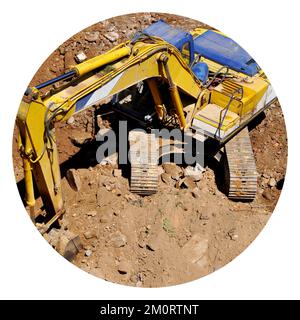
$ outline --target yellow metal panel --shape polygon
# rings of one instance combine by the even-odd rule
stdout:
[[[78,74],[79,75],[81,76],[87,73],[100,67],[113,62],[117,60],[130,54],[131,50],[132,49],[126,46],[125,46],[114,51],[105,53],[97,56],[79,64],[75,67],[74,68]]]
[[[159,119],[162,120],[164,116],[164,105],[162,100],[161,95],[158,88],[156,80],[153,78],[149,78],[147,81],[147,83],[149,87],[154,101],[157,114]]]
[[[195,118],[203,122],[213,126],[216,128],[218,128],[220,121],[220,116],[222,120],[222,118],[225,114],[225,111],[221,114],[221,110],[225,110],[216,104],[208,104],[196,114]],[[220,130],[226,131],[232,127],[238,122],[240,118],[236,113],[232,112],[229,110],[227,112]]]
[[[150,78],[156,77],[160,77],[159,67],[154,54],[153,56],[148,59],[142,63],[138,63],[131,66],[125,71],[110,93],[110,95],[117,93],[137,83],[140,81]]]
[[[200,28],[196,28],[190,32],[194,38],[201,35],[202,34],[209,30],[210,29],[202,28],[198,27]],[[213,30],[214,32],[222,35],[227,37],[227,35],[223,33],[222,32],[217,30]]]
[[[223,108],[226,108],[229,102],[230,98],[229,96],[225,95],[222,92],[215,90],[211,93],[211,98],[210,102],[214,104],[216,104]],[[242,103],[234,99],[231,103],[229,109],[229,110],[238,114],[241,112],[242,108]]]
[[[250,82],[240,81],[236,81],[232,80],[227,82],[232,84],[232,94],[234,88],[242,87],[243,91],[243,95],[241,99],[238,98],[242,96],[237,93],[234,94],[237,98],[232,101],[230,105],[229,110],[236,113],[241,116],[253,111],[265,93],[268,87],[268,83],[263,79],[256,77],[249,79]],[[211,103],[214,103],[224,108],[227,107],[231,95],[230,92],[230,87],[226,87],[226,82],[222,83],[224,84],[220,84],[212,91],[211,98]]]
[[[43,199],[44,204],[47,210],[53,214],[56,214],[63,206],[60,181],[60,171],[57,150],[55,141],[55,137],[53,137],[53,142],[49,150],[44,150],[44,120],[46,109],[41,100],[39,98],[38,100],[34,100],[30,103],[21,103],[18,113],[17,121],[21,137],[24,144],[26,154],[25,157],[26,169],[29,170],[28,161],[31,161],[32,172],[35,178],[40,193]],[[29,171],[27,174],[27,194],[29,202],[28,204],[32,205],[33,203],[31,184],[30,180]],[[40,158],[38,162],[33,163],[36,158]]]
[[[201,92],[201,86],[202,88],[200,81],[196,78],[194,77],[193,73],[190,72],[187,66],[184,61],[180,62],[175,55],[171,55],[168,62],[169,67],[171,76],[174,83],[177,86],[184,92],[189,95],[197,99],[197,98]],[[186,68],[183,67],[181,63],[185,63],[184,64]]]

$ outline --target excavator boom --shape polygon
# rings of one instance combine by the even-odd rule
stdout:
[[[176,48],[160,39],[151,42],[136,41],[134,44],[126,43],[106,53],[79,64],[66,74],[65,78],[61,76],[38,86],[27,90],[18,112],[17,121],[20,133],[20,150],[24,161],[27,201],[27,206],[34,207],[33,175],[44,203],[46,211],[55,216],[59,216],[63,208],[63,202],[61,193],[59,164],[54,129],[54,123],[58,121],[64,121],[74,114],[80,112],[89,107],[128,88],[141,81],[148,81],[156,106],[158,117],[162,118],[162,111],[163,103],[157,85],[157,78],[169,84],[171,97],[178,115],[180,126],[183,130],[186,124],[178,89],[190,95],[196,99],[200,94],[202,85],[189,68]],[[40,90],[47,86],[70,77],[75,77],[67,85],[63,84],[54,92],[42,95]]]

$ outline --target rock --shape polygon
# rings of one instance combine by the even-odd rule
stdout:
[[[117,30],[115,29],[117,28],[113,25],[111,25],[107,27],[107,31],[110,32]]]
[[[132,95],[130,95],[132,94],[128,95],[121,100],[119,102],[120,105],[128,103],[132,101]]]
[[[85,252],[85,256],[90,257],[92,255],[92,251],[90,250],[86,250]]]
[[[69,184],[71,188],[75,191],[79,191],[81,188],[81,182],[80,177],[78,173],[75,169],[69,169],[66,174],[66,177]]]
[[[98,41],[100,35],[99,31],[94,31],[96,32],[86,32],[85,35],[85,40],[89,42],[97,42],[97,39]]]
[[[68,218],[64,215],[60,222],[61,229],[67,230],[69,228],[70,222]]]
[[[239,236],[236,234],[235,233],[232,237],[232,238],[234,241],[238,239]]]
[[[199,171],[203,173],[204,172],[206,171],[205,167],[203,167],[200,163],[196,163],[194,169],[195,171]]]
[[[263,177],[261,180],[261,185],[263,186],[267,186],[269,181],[269,178]]]
[[[114,210],[113,213],[114,216],[119,216],[120,214],[120,210],[118,209],[116,210]]]
[[[205,255],[197,261],[196,264],[204,273],[203,275],[208,273],[208,269],[209,263],[207,255]]]
[[[194,234],[190,240],[182,247],[182,252],[187,261],[196,265],[199,261],[202,265],[202,261],[200,261],[207,253],[208,247],[208,239],[204,238],[203,237],[202,235],[198,234]]]
[[[122,170],[118,169],[114,169],[113,172],[114,177],[121,177],[122,175]]]
[[[272,179],[271,177],[268,183],[269,186],[271,187],[275,187],[277,184],[276,180],[274,180],[276,179],[272,177]]]
[[[267,173],[265,171],[262,175],[262,177],[269,179],[270,177],[271,176]]]
[[[101,129],[105,128],[103,124],[103,120],[101,116],[102,115],[97,115],[96,119],[97,125],[100,129]]]
[[[97,234],[96,236],[95,232],[93,232],[89,230],[87,231],[83,234],[85,238],[86,239],[88,240],[93,238],[97,238]]]
[[[122,195],[122,191],[120,189],[116,188],[117,189],[113,189],[112,192],[112,193],[118,195],[116,196],[121,196]]]
[[[158,166],[158,174],[159,176],[164,173],[164,168],[163,170],[162,166]]]
[[[43,236],[49,243],[51,245],[54,247],[56,247],[59,240],[60,232],[60,230],[55,228],[52,228],[49,232],[44,234]]]
[[[199,188],[195,187],[197,188],[194,188],[191,192],[192,196],[197,199],[200,198],[200,192]]]
[[[152,20],[151,14],[144,14],[143,18],[143,22],[147,25],[151,24]]]
[[[97,211],[95,210],[91,211],[86,213],[87,216],[95,217],[97,215]]]
[[[144,248],[146,245],[145,241],[144,240],[140,240],[139,242],[138,240],[138,245],[140,248]]]
[[[115,185],[114,181],[110,180],[106,180],[108,181],[104,181],[102,184],[106,189],[107,191],[111,191],[115,189]]]
[[[103,223],[109,223],[111,221],[112,217],[112,216],[111,212],[106,212],[102,214],[100,218],[100,222]]]
[[[175,188],[180,189],[184,179],[181,179],[177,180],[175,184]]]
[[[57,73],[59,70],[58,66],[56,64],[52,64],[49,68],[49,70],[53,72],[53,73]]]
[[[113,165],[113,166],[118,164],[118,153],[116,153],[118,152],[114,153],[103,159],[101,159],[99,163],[102,165],[110,164]]]
[[[146,248],[151,251],[155,251],[158,250],[160,242],[160,237],[158,236],[154,237],[153,237],[149,239],[146,245]]]
[[[118,272],[121,274],[127,274],[131,273],[131,266],[129,262],[125,260],[121,260],[118,266]]]
[[[134,202],[139,200],[139,196],[135,194],[131,193],[125,195],[125,199],[129,202]]]
[[[191,177],[195,180],[193,181],[200,181],[202,177],[202,173],[203,171],[195,169],[194,167],[190,166],[189,166],[184,169],[184,175],[187,177]]]
[[[100,222],[103,223],[108,223],[110,220],[108,216],[107,215],[103,215],[100,219]]]
[[[63,230],[65,231],[60,230],[59,234],[59,238],[56,245],[56,249],[61,255],[67,259],[67,260],[72,261],[80,250],[82,249],[82,245],[79,236],[67,230],[68,231]]]
[[[265,189],[262,194],[263,197],[267,200],[272,200],[272,195],[271,190],[267,189]]]
[[[171,185],[175,183],[172,181],[171,175],[166,173],[162,173],[161,176],[161,180],[168,185]]]
[[[116,32],[113,31],[109,32],[104,34],[104,35],[110,42],[114,42],[119,39],[119,34]]]
[[[235,228],[232,229],[227,232],[226,238],[231,239],[229,240],[236,241],[238,238],[238,236],[235,232]]]
[[[174,163],[166,163],[162,164],[162,166],[165,172],[166,173],[172,176],[172,175],[176,176],[177,175],[181,175],[182,173],[182,172],[181,168]]]
[[[206,215],[201,212],[200,213],[197,209],[197,211],[199,214],[199,220],[206,221],[208,221],[210,219],[209,215]],[[215,217],[217,215],[215,213],[211,213],[213,214],[211,215]]]
[[[188,176],[184,178],[182,182],[182,185],[186,188],[191,189],[195,189],[196,187],[196,185],[193,177],[189,176]]]
[[[109,239],[108,244],[116,248],[124,247],[127,243],[127,237],[120,232],[121,231],[116,231],[116,232],[110,235]]]
[[[84,134],[86,135],[75,136],[71,138],[70,139],[72,143],[76,146],[80,147],[89,140],[91,139],[91,137],[88,133],[88,135]]]
[[[72,116],[67,120],[67,124],[69,124],[69,125],[73,124],[75,120],[73,116]]]
[[[64,58],[64,64],[65,70],[69,70],[73,68],[76,64],[73,53],[71,50],[67,50],[65,53]]]
[[[130,281],[136,284],[136,283],[141,280],[140,279],[139,275],[135,274],[130,277]]]
[[[81,51],[75,55],[75,61],[78,63],[80,63],[86,60],[87,60],[87,58],[86,54],[82,51]]]
[[[60,54],[60,55],[64,55],[65,53],[65,47],[64,46],[60,46],[58,49],[58,50]]]
[[[172,173],[171,178],[176,181],[180,180],[181,174],[173,174]]]

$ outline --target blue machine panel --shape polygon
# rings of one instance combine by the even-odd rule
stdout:
[[[196,53],[198,53],[204,57],[226,66],[236,71],[241,72],[250,76],[254,75],[258,72],[259,68],[257,64],[249,54],[233,40],[220,34],[216,33],[211,30],[208,30],[198,37],[194,39],[194,48]]]
[[[193,41],[191,34],[180,29],[176,28],[173,27],[169,25],[162,20],[159,20],[143,30],[143,32],[150,35],[159,37],[168,42],[176,47],[180,50],[181,50],[182,46],[188,41]]]
[[[203,62],[199,62],[193,66],[192,69],[192,70],[196,76],[200,81],[204,83],[206,82],[208,78],[209,70],[207,64]]]

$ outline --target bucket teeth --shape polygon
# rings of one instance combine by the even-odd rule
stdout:
[[[257,173],[255,160],[251,144],[248,128],[246,127],[228,142],[225,145],[226,154],[225,175],[225,181],[227,188],[228,198],[235,200],[244,200],[251,201],[255,198],[257,190]]]
[[[154,134],[148,134],[143,132],[137,131],[131,131],[129,134],[130,153],[131,171],[131,177],[130,186],[131,192],[136,193],[142,195],[149,195],[153,194],[157,192],[158,184],[158,148],[156,139]]]

